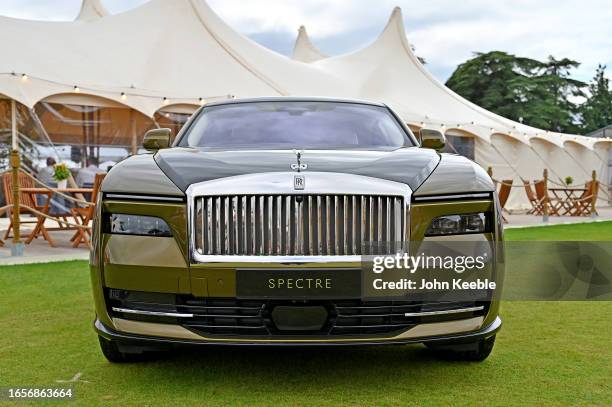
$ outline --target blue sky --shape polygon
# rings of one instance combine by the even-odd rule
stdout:
[[[476,51],[500,50],[523,56],[544,59],[551,54],[558,58],[567,57],[583,63],[573,76],[586,82],[593,76],[597,63],[608,64],[608,78],[612,69],[612,4],[605,0],[566,1],[562,0],[461,0],[433,0],[428,2],[407,0],[209,0],[209,4],[235,29],[268,47],[284,54],[290,54],[299,25],[305,25],[315,45],[326,53],[333,55],[352,51],[374,40],[384,26],[394,6],[402,7],[408,39],[416,48],[418,54],[426,59],[428,68],[440,81],[445,81],[457,65],[467,59]],[[81,0],[0,0],[0,15],[43,20],[71,20],[77,15]],[[112,13],[122,12],[142,4],[148,0],[101,0],[105,7]]]

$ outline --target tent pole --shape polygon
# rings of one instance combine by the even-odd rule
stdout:
[[[20,230],[20,208],[19,204],[20,194],[19,176],[20,158],[18,149],[17,116],[16,103],[13,98],[11,101],[11,125],[12,147],[10,162],[12,170],[12,182],[13,204],[12,210],[13,236],[11,251],[11,256],[23,256],[24,246],[21,241]]]
[[[542,221],[546,223],[547,222],[549,221],[549,207],[550,201],[548,195],[548,170],[546,167],[543,171],[543,181],[544,185],[543,187],[544,191],[544,195],[542,203],[543,205],[543,212]]]
[[[11,130],[12,150],[14,151],[18,150],[18,137],[17,133],[16,114],[16,103],[14,99],[12,99],[11,102]]]

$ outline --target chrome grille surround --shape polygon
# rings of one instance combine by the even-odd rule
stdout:
[[[264,263],[292,263],[357,262],[361,261],[361,242],[388,242],[397,246],[409,241],[409,208],[412,191],[406,184],[370,177],[340,173],[306,172],[299,173],[305,177],[305,189],[297,191],[293,189],[295,172],[275,172],[242,175],[193,184],[186,190],[189,216],[189,236],[191,260],[196,263],[235,262]]]

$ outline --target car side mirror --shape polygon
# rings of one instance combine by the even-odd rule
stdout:
[[[445,146],[445,142],[446,143],[444,134],[438,130],[428,129],[424,128],[420,130],[421,142],[421,147],[434,149],[438,151],[442,150]]]
[[[168,128],[160,128],[158,129],[153,129],[146,132],[144,138],[143,142],[143,146],[146,150],[153,151],[170,147],[170,141],[172,130]]]

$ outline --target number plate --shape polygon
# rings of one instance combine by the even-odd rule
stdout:
[[[236,277],[237,298],[266,299],[338,299],[361,298],[361,270],[355,269],[303,270],[305,269],[294,270],[238,269]]]

